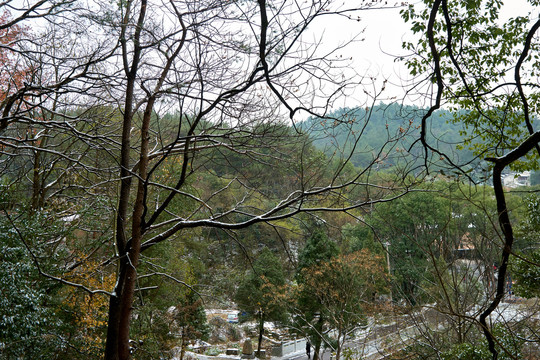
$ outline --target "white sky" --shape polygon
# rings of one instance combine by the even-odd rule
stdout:
[[[401,49],[402,37],[407,29],[399,14],[399,9],[392,9],[378,10],[374,9],[360,12],[360,21],[346,19],[342,17],[327,17],[323,22],[319,19],[316,30],[310,29],[315,33],[314,38],[322,37],[323,47],[330,49],[335,47],[339,43],[344,43],[354,38],[363,40],[350,45],[345,49],[339,52],[346,58],[353,58],[353,65],[356,71],[362,75],[373,76],[379,79],[393,75],[395,71],[399,71],[399,66],[395,64],[391,55],[398,55],[404,53]],[[347,99],[353,102],[364,102],[359,99]],[[348,106],[354,106],[358,104],[352,103]],[[346,106],[344,103],[339,106]]]
[[[406,39],[413,40],[409,24],[405,24],[399,13],[400,7],[391,9],[368,9],[360,12],[360,21],[352,20],[348,21],[342,17],[329,17],[320,19],[309,29],[312,33],[315,41],[322,36],[324,48],[334,48],[338,42],[344,42],[356,36],[365,39],[350,46],[342,52],[344,58],[352,58],[355,71],[364,75],[377,78],[375,88],[367,88],[368,93],[372,94],[381,89],[383,79],[388,79],[385,92],[375,102],[395,100],[399,101],[403,99],[407,80],[409,76],[403,62],[395,61],[395,57],[407,54],[402,48],[402,42]],[[343,97],[333,106],[338,107],[349,107],[362,106],[371,100],[364,94],[364,88],[359,86],[357,91],[348,97]],[[503,10],[504,17],[508,17],[527,14],[529,7],[526,0],[506,0],[506,5]],[[351,0],[335,0],[336,7],[342,2],[344,7],[355,2]],[[412,0],[408,3],[420,3],[420,0]],[[397,0],[388,0],[388,4],[393,4]],[[535,9],[534,13],[538,14],[538,9]],[[408,104],[414,100],[406,100]],[[421,106],[427,104],[417,103]],[[362,0],[368,2],[372,0]]]
[[[387,101],[390,97],[395,97],[397,101],[402,100],[404,95],[404,82],[409,77],[408,72],[403,62],[395,61],[395,57],[408,54],[402,48],[403,40],[414,40],[413,36],[410,30],[410,23],[406,24],[399,14],[400,8],[391,9],[376,9],[362,11],[360,21],[353,20],[347,21],[342,18],[328,18],[323,26],[320,22],[317,30],[310,29],[316,34],[324,33],[323,39],[327,47],[335,46],[338,39],[344,41],[365,30],[359,37],[365,40],[349,47],[344,56],[353,57],[355,70],[360,73],[377,77],[378,90],[382,85],[382,79],[388,79],[386,90],[379,99]],[[502,19],[519,15],[526,15],[531,9],[526,0],[507,0],[502,12]],[[342,101],[338,106],[348,106],[352,107],[365,102],[365,96],[362,92]],[[539,9],[534,9],[533,13],[538,15]]]

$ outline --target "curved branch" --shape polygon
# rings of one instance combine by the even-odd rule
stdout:
[[[532,40],[535,34],[540,27],[540,18],[532,27],[528,33],[526,38],[524,47],[522,52],[516,64],[514,77],[521,101],[523,105],[525,123],[530,134],[534,133],[533,125],[532,127],[529,111],[529,105],[526,97],[524,93],[521,81],[520,69],[528,55],[531,45]],[[540,146],[536,145],[535,148],[540,156]]]
[[[504,243],[501,264],[499,268],[499,273],[495,297],[487,309],[480,315],[479,319],[485,336],[488,342],[490,352],[493,354],[493,360],[496,360],[498,356],[493,335],[490,331],[487,324],[486,319],[497,307],[503,298],[505,291],[505,286],[509,257],[511,253],[514,240],[513,229],[509,216],[501,176],[503,170],[509,165],[525,155],[530,151],[537,147],[540,140],[540,130],[528,138],[518,147],[503,157],[495,158],[486,158],[486,160],[494,163],[493,176],[493,184],[497,206],[500,226],[504,236]]]

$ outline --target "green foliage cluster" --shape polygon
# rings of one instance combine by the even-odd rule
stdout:
[[[264,326],[266,321],[273,321],[283,323],[287,321],[287,312],[282,310],[286,301],[285,276],[281,260],[268,248],[263,248],[245,277],[243,281],[239,284],[235,297],[236,302],[238,306],[245,314],[242,318],[257,318],[259,322],[259,330],[258,351],[262,349],[262,342],[264,331]]]
[[[444,85],[442,98],[451,105],[453,123],[462,126],[461,132],[465,145],[471,148],[475,154],[485,157],[498,157],[514,149],[538,128],[533,114],[537,114],[539,93],[528,85],[535,82],[538,74],[540,44],[535,38],[525,47],[525,42],[529,31],[536,20],[525,14],[502,20],[501,10],[504,0],[490,0],[485,2],[475,1],[449,2],[439,8],[440,16],[435,16],[433,28],[434,46],[439,49],[438,64]],[[434,59],[426,33],[433,2],[426,0],[424,8],[411,5],[401,11],[403,19],[410,23],[413,33],[425,35],[417,42],[405,42],[404,48],[418,55],[406,58],[406,64],[412,75],[432,73]],[[516,170],[539,169],[538,153],[532,152],[510,166]],[[508,84],[508,76],[514,76],[515,82]],[[524,49],[529,50],[522,59]],[[442,8],[448,12],[442,15]]]
[[[423,192],[415,192],[395,201],[391,204],[382,204],[376,207],[373,216],[368,222],[376,229],[378,237],[383,241],[388,243],[388,249],[391,262],[391,269],[395,282],[394,292],[395,300],[404,299],[415,306],[419,298],[420,284],[428,267],[429,259],[428,254],[433,253],[438,257],[442,254],[438,241],[441,234],[445,234],[445,230],[449,217],[450,205],[447,200],[431,191],[427,190]]]
[[[73,319],[62,307],[62,298],[59,284],[40,275],[33,258],[40,261],[41,270],[50,273],[55,273],[61,265],[60,261],[62,249],[55,246],[64,235],[62,224],[52,220],[54,216],[45,212],[37,212],[32,214],[27,211],[16,213],[11,211],[0,214],[0,282],[1,286],[0,305],[0,357],[7,359],[26,359],[46,357],[52,359],[59,359],[69,355],[71,350],[68,346],[68,342],[77,343],[77,339],[70,338],[70,333],[74,330],[70,324]]]
[[[454,345],[451,350],[445,352],[440,355],[443,360],[481,360],[490,358],[490,354],[486,346],[481,347],[468,343],[464,343],[462,344]]]
[[[448,179],[442,179],[431,184],[426,183],[412,192],[390,203],[383,203],[375,206],[372,213],[364,219],[368,226],[360,225],[356,227],[362,232],[372,232],[380,250],[383,245],[388,248],[389,259],[393,282],[393,301],[404,300],[412,305],[437,300],[432,297],[442,289],[449,269],[457,273],[451,276],[465,276],[471,270],[466,267],[460,271],[460,261],[481,262],[484,275],[482,287],[494,285],[493,274],[489,275],[491,266],[499,261],[497,249],[497,231],[491,226],[497,220],[490,186],[471,187]],[[453,292],[471,295],[478,294],[479,289],[471,284],[460,284],[454,279]],[[519,208],[521,197],[509,195],[508,200],[509,207],[517,209],[512,212],[512,218],[518,222],[524,215]]]
[[[515,282],[513,289],[516,295],[527,298],[540,297],[540,288],[539,284],[540,274],[540,250],[536,250],[520,257],[515,257],[512,264],[511,272]]]
[[[339,250],[335,242],[329,239],[325,232],[321,228],[317,228],[312,233],[301,252],[298,259],[297,276],[301,276],[302,270],[309,268],[328,261],[339,254]]]
[[[519,224],[517,231],[519,237],[516,245],[517,248],[516,255],[511,258],[511,272],[512,278],[515,282],[513,289],[516,295],[528,298],[540,296],[540,287],[538,283],[540,278],[540,239],[540,198],[537,194],[533,194],[524,199],[527,206],[526,213]]]
[[[462,360],[466,360],[471,359],[476,360],[480,360],[492,358],[492,356],[485,341],[478,343],[472,343],[468,342],[452,345],[450,350],[445,351],[440,354],[443,360],[451,360],[455,359]],[[512,333],[502,325],[498,324],[492,329],[502,347],[498,346],[499,348],[500,354],[498,358],[502,360],[507,360],[519,358],[523,358],[522,351],[522,347],[524,343],[523,339],[517,334]]]
[[[235,297],[236,302],[240,309],[247,313],[251,317],[262,317],[264,314],[264,320],[279,321],[286,321],[286,314],[283,310],[283,300],[281,297],[284,291],[285,281],[285,275],[283,269],[281,260],[268,248],[264,248],[254,261],[252,268],[247,273],[243,280],[239,285]]]
[[[220,354],[221,352],[222,351],[218,348],[216,347],[212,347],[208,349],[204,352],[205,355],[210,356],[216,356]]]
[[[491,359],[492,355],[488,348],[487,343],[480,335],[478,329],[475,329],[475,334],[470,337],[471,341],[456,343],[452,343],[452,338],[441,338],[443,344],[437,344],[437,346],[430,346],[426,343],[420,342],[406,347],[403,352],[402,356],[413,356],[418,358],[427,359],[460,360],[480,360]],[[491,329],[498,340],[500,345],[497,346],[499,353],[498,358],[502,360],[519,359],[524,358],[522,350],[524,343],[522,335],[509,330],[502,325],[498,324]]]

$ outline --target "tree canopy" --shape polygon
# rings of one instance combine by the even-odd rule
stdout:
[[[4,317],[1,323],[0,353],[15,357],[34,356],[63,359],[83,356],[111,360],[160,357],[204,333],[203,306],[237,303],[249,313],[258,313],[263,331],[265,318],[278,319],[276,305],[287,299],[301,334],[313,337],[317,355],[329,326],[339,330],[343,340],[368,310],[359,304],[385,302],[411,311],[428,303],[445,318],[444,339],[435,331],[426,331],[432,351],[452,343],[448,354],[467,353],[481,330],[493,357],[510,355],[515,346],[505,346],[506,339],[534,339],[534,328],[510,321],[500,330],[487,322],[505,297],[513,274],[520,294],[532,296],[537,267],[537,205],[526,186],[510,191],[502,180],[511,171],[538,170],[540,132],[536,129],[540,21],[530,14],[503,19],[503,0],[467,1],[426,0],[416,4],[390,4],[380,1],[353,3],[327,0],[298,2],[282,0],[230,1],[207,0],[23,1],[8,0],[0,3],[0,249],[0,279]],[[362,29],[355,27],[357,37],[328,40],[313,33],[329,18],[362,25],[362,14],[398,7],[416,39],[405,43],[403,61],[413,77],[403,90],[422,106],[383,101],[385,85],[343,54],[361,43]],[[387,273],[392,286],[391,297],[372,294],[385,291]]]

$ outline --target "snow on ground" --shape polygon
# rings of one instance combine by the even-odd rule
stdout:
[[[491,322],[518,322],[530,318],[540,319],[540,313],[533,309],[538,308],[522,302],[520,298],[512,297],[505,302],[501,302],[497,308],[492,313],[489,318]],[[482,310],[480,306],[476,306],[468,312],[468,315],[472,315],[479,314]]]
[[[208,356],[208,355],[193,353],[195,352],[186,351],[184,355],[184,360],[190,359],[205,360],[221,360],[219,359],[228,360],[238,360],[242,357],[238,356],[233,356],[222,354],[221,354],[217,356]],[[176,353],[172,359],[173,360],[179,360],[180,358],[180,349],[177,349]]]
[[[532,309],[534,308],[518,301],[513,302],[501,302],[495,311],[491,315],[492,320],[496,322],[506,322],[513,321],[511,322],[521,321],[525,319],[533,317],[533,318],[540,319],[540,313]]]

